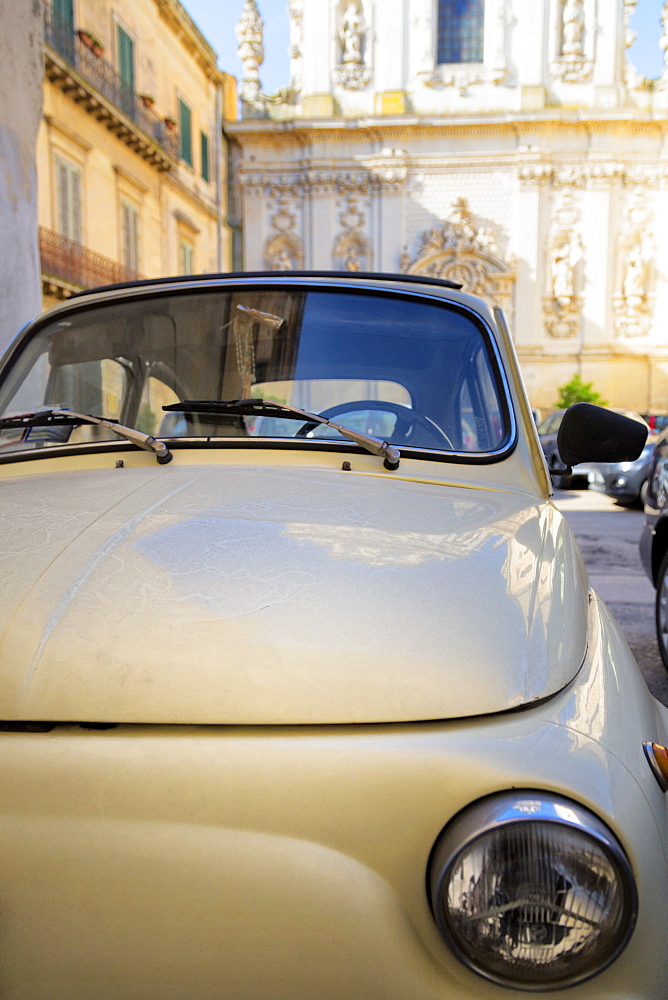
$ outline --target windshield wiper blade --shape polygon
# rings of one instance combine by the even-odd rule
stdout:
[[[148,434],[122,424],[117,421],[90,414],[84,414],[64,408],[53,407],[36,410],[4,417],[0,417],[0,429],[23,428],[77,424],[101,425],[108,428],[138,447],[154,454],[159,464],[168,464],[173,456],[165,444]]]
[[[348,439],[359,445],[369,452],[383,458],[385,467],[393,472],[400,466],[400,451],[388,442],[377,437],[354,430],[313,412],[303,410],[293,406],[256,398],[223,401],[213,400],[185,400],[179,403],[162,406],[164,411],[210,414],[236,414],[280,417],[287,419],[300,419],[307,423],[323,424],[331,427]]]

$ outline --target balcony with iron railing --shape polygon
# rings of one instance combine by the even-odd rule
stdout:
[[[149,107],[145,106],[141,98],[110,63],[83,41],[78,32],[55,12],[49,3],[43,3],[46,76],[49,80],[115,134],[138,154],[162,171],[170,170],[178,156],[178,138],[172,128]]]
[[[48,229],[39,227],[39,242],[41,273],[44,286],[54,286],[53,290],[61,297],[66,297],[76,291],[119,282],[136,280],[142,277],[139,272],[91,250],[78,243]]]

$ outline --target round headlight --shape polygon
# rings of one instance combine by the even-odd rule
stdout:
[[[571,986],[595,975],[612,962],[626,944],[636,922],[637,894],[631,867],[619,842],[604,824],[588,810],[564,798],[541,793],[519,792],[499,795],[478,802],[458,815],[446,828],[436,844],[430,861],[429,878],[432,911],[444,940],[461,961],[488,980],[516,989],[541,990]]]

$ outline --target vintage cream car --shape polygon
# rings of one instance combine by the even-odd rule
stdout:
[[[0,996],[7,1000],[484,1000],[553,992],[570,1000],[664,1000],[668,994],[667,711],[650,696],[624,639],[593,590],[568,525],[550,500],[551,486],[502,312],[439,281],[403,276],[275,273],[168,279],[82,293],[28,324],[10,347],[0,370]],[[565,419],[559,452],[566,462],[632,457],[643,447],[624,419],[588,407]]]

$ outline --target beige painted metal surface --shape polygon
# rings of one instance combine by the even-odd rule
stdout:
[[[1,483],[0,564],[6,582],[0,616],[0,718],[185,723],[347,723],[459,717],[497,711],[543,698],[565,686],[580,668],[585,652],[586,574],[569,530],[551,503],[483,485],[477,489],[345,472],[338,467],[273,466],[270,452],[255,467],[235,465],[233,460],[194,468],[178,458],[167,467],[66,471],[22,478],[20,465]]]
[[[507,330],[502,326],[498,343],[518,428],[516,447],[500,461],[472,464],[402,457],[398,471],[386,471],[379,457],[350,450],[280,449],[231,438],[205,448],[174,441],[172,463],[122,445],[16,454],[0,461],[0,796],[0,998],[13,1000],[500,1000],[516,994],[468,970],[443,941],[431,915],[425,881],[433,848],[446,824],[471,804],[495,793],[559,794],[593,811],[619,840],[638,888],[638,925],[610,969],[564,992],[572,1000],[665,1000],[668,980],[668,832],[666,800],[645,759],[642,741],[668,742],[668,712],[651,698],[620,632],[590,586],[569,527],[549,499],[550,488]],[[488,308],[453,292],[493,324]]]
[[[514,994],[486,983],[460,965],[439,938],[425,897],[424,875],[431,848],[443,825],[475,798],[512,787],[546,789],[564,793],[595,809],[619,836],[632,862],[642,900],[638,928],[613,968],[567,994],[575,1000],[664,1000],[668,943],[665,800],[645,763],[637,735],[665,731],[665,721],[636,673],[627,647],[604,609],[594,601],[589,618],[588,654],[577,684],[527,712],[452,723],[343,727],[124,727],[98,732],[64,725],[49,733],[2,733],[0,892],[4,911],[2,993],[13,1000],[94,1000],[233,997],[238,1000],[421,998],[425,1000],[495,1000]]]

